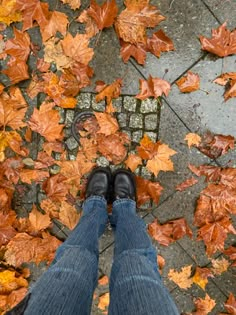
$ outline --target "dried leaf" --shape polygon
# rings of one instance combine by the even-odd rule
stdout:
[[[152,159],[148,160],[146,167],[150,171],[156,176],[158,175],[159,171],[170,171],[174,170],[173,162],[170,159],[171,156],[177,153],[176,151],[170,148],[169,147],[168,145],[164,144],[160,144],[158,147],[157,152]]]
[[[6,213],[0,212],[0,247],[3,245],[7,244],[16,234],[16,230],[12,227],[13,222],[14,223],[16,216],[13,210],[9,213]],[[1,197],[3,197],[2,194]]]
[[[162,269],[164,268],[165,264],[165,260],[161,255],[157,255],[157,262],[159,270],[159,273],[162,274]]]
[[[22,19],[21,13],[20,12],[16,10],[16,0],[2,0],[0,6],[0,22],[5,24],[8,25],[9,25],[14,22],[20,22]]]
[[[24,287],[28,287],[28,283],[26,279],[25,279],[21,276],[16,277],[16,271],[6,270],[2,271],[0,271],[0,294],[8,294],[13,291],[19,288]]]
[[[65,183],[65,182],[67,178],[63,175],[62,174],[58,174],[53,176],[52,176],[45,181],[44,182],[42,187],[46,193],[47,196],[52,200],[56,202],[61,202],[66,199],[66,195],[68,194],[68,188]],[[43,206],[42,208],[47,212]]]
[[[81,23],[86,23],[85,29],[87,37],[90,38],[91,38],[96,35],[99,31],[98,27],[94,19],[88,14],[87,10],[83,10],[79,17],[78,17],[77,21]]]
[[[216,275],[220,275],[224,272],[227,271],[230,265],[229,261],[224,258],[223,256],[222,259],[218,258],[219,259],[212,259],[211,261],[212,265],[212,269],[211,269],[214,274]]]
[[[91,3],[89,9],[87,10],[87,14],[92,17],[97,25],[99,30],[103,30],[104,28],[112,26],[116,17],[118,12],[118,8],[115,0],[111,0],[104,2],[101,6],[97,4],[95,0],[91,0]]]
[[[88,65],[94,54],[93,49],[88,47],[89,42],[89,38],[84,34],[78,34],[74,37],[69,33],[67,33],[67,34],[61,42],[65,55],[71,58],[75,61],[81,63],[85,65]]]
[[[137,156],[139,155],[134,154],[130,154],[125,162],[126,167],[130,169],[133,173],[135,171],[138,166],[138,165],[142,165],[142,161],[141,157]]]
[[[120,52],[122,58],[125,63],[126,63],[129,61],[130,57],[133,57],[139,64],[143,65],[145,64],[147,51],[145,50],[147,49],[146,45],[142,43],[138,43],[134,44],[128,43],[122,40],[120,40],[121,49]]]
[[[25,233],[18,233],[7,245],[5,255],[5,259],[7,263],[13,266],[18,267],[23,263],[28,262],[34,262],[38,264],[42,261],[46,261],[50,262],[54,259],[54,254],[57,248],[61,243],[57,238],[48,234],[44,233],[42,238],[37,237],[33,237]]]
[[[35,183],[42,181],[48,177],[49,177],[49,175],[48,171],[39,170],[23,169],[22,169],[19,174],[21,181],[28,184],[32,184],[32,182],[37,182]]]
[[[154,143],[148,136],[149,135],[145,134],[144,135],[140,142],[140,146],[138,147],[137,148],[138,154],[141,158],[145,160],[150,159],[151,159],[156,155],[158,148],[159,147],[161,143],[159,142]]]
[[[31,231],[36,232],[44,230],[50,226],[51,222],[50,218],[48,214],[43,214],[41,213],[37,210],[35,205],[34,205],[32,210],[29,215],[29,219]]]
[[[228,249],[224,250],[224,252],[223,253],[229,257],[229,259],[233,261],[232,265],[230,266],[236,266],[236,247],[232,246],[231,245]]]
[[[137,202],[138,206],[139,206],[147,202],[148,201],[153,200],[157,205],[159,202],[160,195],[163,189],[163,188],[158,182],[154,182],[150,181],[138,176],[136,176],[137,194]]]
[[[65,201],[62,201],[61,203],[59,215],[59,220],[64,224],[71,230],[73,230],[79,221],[80,215],[77,211],[76,208]]]
[[[200,176],[206,176],[206,181],[210,181],[215,182],[219,180],[220,176],[220,174],[221,168],[219,167],[208,165],[201,165],[198,167],[197,167],[193,165],[189,164],[188,166],[189,168],[195,175]]]
[[[53,11],[47,23],[41,27],[41,33],[43,42],[45,42],[50,38],[56,35],[57,32],[60,32],[63,36],[66,35],[67,30],[67,26],[69,22],[66,14],[58,11]]]
[[[119,126],[117,121],[116,118],[107,113],[100,113],[94,112],[95,116],[99,125],[100,129],[97,133],[101,133],[107,136],[109,135],[113,135],[119,130]]]
[[[168,96],[171,86],[170,85],[168,82],[162,79],[158,78],[152,78],[151,74],[148,79],[149,80],[143,80],[141,79],[139,80],[140,84],[140,88],[141,92],[137,95],[136,94],[136,98],[143,100],[149,98],[147,97],[152,97],[157,98],[163,94],[164,92],[165,96]]]
[[[227,101],[229,98],[236,97],[236,72],[232,72],[228,73],[225,73],[223,74],[213,81],[214,82],[218,84],[226,86],[226,90],[224,94],[225,101]]]
[[[69,5],[71,9],[75,10],[80,8],[81,4],[81,0],[61,0],[64,4],[68,4]]]
[[[176,83],[179,89],[182,93],[188,93],[199,90],[200,86],[200,79],[199,75],[194,73],[190,71],[188,71],[186,75],[182,77],[178,80],[177,79]]]
[[[202,49],[212,53],[220,57],[224,57],[229,55],[236,54],[236,30],[232,31],[228,30],[226,26],[226,22],[216,29],[212,29],[212,38],[209,39],[203,36],[199,37],[201,42],[202,48],[201,46]]]
[[[197,182],[198,184],[198,180],[193,177],[190,178],[179,184],[174,188],[179,191],[183,191],[188,188],[196,184]]]
[[[26,295],[28,291],[28,289],[24,287],[21,288],[13,291],[8,295],[4,295],[5,301],[4,305],[1,304],[1,310],[6,311],[7,311],[15,306],[19,303],[21,302],[21,301]]]
[[[50,199],[45,199],[40,203],[40,207],[47,213],[45,214],[48,214],[50,218],[58,218],[59,216],[59,207],[56,206],[55,202],[54,202]]]
[[[227,310],[228,314],[230,314],[235,315],[236,313],[236,300],[233,294],[231,292],[228,298],[228,299],[224,305],[226,310]]]
[[[108,276],[105,275],[98,280],[98,284],[103,286],[104,285],[108,285],[109,281],[109,280]]]
[[[37,132],[43,136],[49,141],[62,140],[63,136],[62,130],[63,130],[64,125],[60,124],[59,125],[60,117],[60,116],[57,110],[51,109],[54,107],[54,103],[42,103],[39,110],[35,108],[33,113],[28,123],[30,127],[32,130]]]
[[[193,146],[197,146],[199,145],[201,141],[201,137],[197,134],[195,133],[189,133],[185,136],[184,140],[186,140],[189,148],[193,145]]]
[[[205,290],[205,286],[207,285],[209,276],[210,277],[213,277],[213,275],[210,269],[208,268],[204,268],[196,267],[196,270],[193,277],[192,278],[193,283],[197,284],[199,286],[204,290]]]
[[[163,30],[158,30],[157,32],[152,35],[152,37],[147,39],[147,45],[148,51],[149,51],[153,54],[158,57],[160,57],[161,53],[161,52],[165,52],[174,50],[174,46],[172,40],[165,34]]]
[[[25,61],[18,61],[16,60],[9,65],[7,69],[2,71],[4,74],[8,76],[12,84],[16,84],[17,83],[25,80],[29,78],[28,70],[28,66]]]
[[[187,235],[192,238],[192,232],[188,226],[186,221],[184,218],[173,220],[161,225],[158,222],[156,218],[152,223],[151,222],[148,226],[148,231],[151,236],[162,245],[167,246],[171,243],[181,238],[186,235]]]
[[[194,301],[194,302],[196,308],[196,312],[194,312],[194,315],[206,315],[210,313],[215,306],[216,304],[215,300],[211,299],[207,293],[204,299],[199,298]]]
[[[112,84],[108,85],[107,85],[102,82],[102,85],[98,80],[96,90],[100,94],[96,95],[96,102],[100,102],[101,100],[106,99],[106,103],[109,104],[111,103],[112,99],[118,98],[121,92],[122,80],[123,79],[116,79]]]
[[[178,285],[181,289],[186,289],[190,288],[193,283],[193,281],[191,277],[191,271],[192,265],[187,266],[183,267],[182,267],[180,272],[173,270],[175,269],[170,269],[169,273],[168,274],[168,278]]]
[[[98,307],[100,310],[105,311],[108,306],[110,301],[110,297],[109,292],[108,292],[104,294],[100,296],[99,295],[99,300]]]

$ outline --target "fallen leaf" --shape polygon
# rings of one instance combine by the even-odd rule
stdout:
[[[81,23],[86,23],[85,29],[87,37],[90,38],[91,38],[96,35],[99,31],[99,29],[94,19],[88,14],[87,10],[83,10],[79,17],[78,17],[77,21]]]
[[[49,175],[48,171],[39,170],[23,169],[19,172],[19,174],[20,178],[23,183],[32,184],[32,182],[36,182],[36,183],[40,182],[49,177]]]
[[[6,251],[4,256],[7,263],[13,266],[18,267],[22,265],[22,263],[30,262],[34,262],[38,264],[42,261],[52,262],[55,252],[57,248],[61,243],[57,238],[48,234],[44,233],[42,238],[36,237],[31,236],[26,233],[19,233],[6,245]]]
[[[48,197],[53,201],[57,202],[61,202],[66,199],[66,195],[68,194],[68,188],[65,183],[67,177],[61,174],[57,174],[57,175],[52,176],[45,181],[44,180],[43,185],[42,187]],[[46,211],[45,208],[41,207]]]
[[[158,57],[160,57],[161,53],[161,52],[165,52],[174,50],[174,45],[171,39],[165,34],[163,30],[158,30],[156,33],[152,34],[152,37],[147,39],[147,45],[148,51],[149,51],[153,54]]]
[[[235,315],[236,313],[236,300],[233,294],[231,293],[230,293],[228,298],[227,300],[224,304],[226,311],[227,309],[228,314],[230,314]]]
[[[199,286],[204,290],[205,290],[205,286],[207,285],[209,276],[210,277],[213,277],[213,275],[210,269],[208,268],[204,268],[196,267],[196,270],[193,277],[192,278],[193,283],[197,284]]]
[[[236,97],[236,72],[231,72],[229,73],[225,73],[223,74],[213,81],[214,82],[218,84],[226,86],[226,91],[225,89],[224,98],[226,102],[229,98]]]
[[[59,216],[59,207],[55,205],[57,204],[50,199],[45,199],[41,201],[40,206],[45,212],[45,213],[49,215],[50,218],[58,218]]]
[[[43,214],[37,210],[36,206],[34,205],[32,210],[29,215],[29,219],[31,231],[36,232],[44,230],[50,226],[51,222],[50,218],[48,214]]]
[[[108,285],[109,281],[109,280],[108,276],[105,275],[103,276],[98,280],[98,284],[103,286],[104,285]]]
[[[135,171],[138,166],[138,165],[142,165],[142,161],[141,157],[137,156],[139,155],[134,154],[130,154],[126,160],[125,163],[126,167],[130,169],[133,173]]]
[[[94,112],[95,116],[99,125],[100,129],[97,133],[101,133],[107,136],[109,135],[113,135],[119,130],[119,126],[117,121],[116,118],[107,113],[102,113]]]
[[[194,303],[196,308],[196,312],[194,312],[194,315],[206,315],[210,313],[215,306],[216,304],[215,300],[211,299],[207,293],[204,299],[201,298],[195,299]]]
[[[74,37],[69,33],[67,33],[67,34],[61,42],[65,55],[71,58],[75,61],[81,63],[85,65],[88,65],[92,58],[94,53],[92,48],[88,47],[89,43],[89,38],[84,34],[78,34]]]
[[[195,175],[200,176],[206,176],[206,181],[216,182],[219,180],[220,176],[221,168],[216,166],[206,165],[201,165],[198,167],[197,167],[193,165],[189,164],[188,166],[189,168]]]
[[[197,146],[199,145],[201,141],[201,137],[198,134],[194,133],[189,133],[185,136],[184,140],[186,140],[189,148],[192,146]]]
[[[16,10],[16,0],[2,0],[0,6],[0,22],[5,24],[8,25],[9,25],[14,22],[20,22],[22,19],[21,13],[20,12]]]
[[[182,77],[178,80],[177,79],[176,83],[179,89],[182,93],[188,93],[199,90],[200,86],[200,79],[199,75],[194,73],[190,71],[188,71],[186,75]]]
[[[164,268],[165,264],[165,260],[161,255],[157,255],[157,262],[159,270],[159,273],[162,274],[162,269]]]
[[[67,26],[69,22],[66,14],[58,11],[53,11],[47,23],[42,26],[40,30],[41,32],[43,42],[45,42],[50,38],[56,35],[57,32],[60,32],[64,37],[66,34],[67,30]]]
[[[233,261],[232,265],[230,266],[236,266],[236,247],[232,246],[229,247],[229,248],[223,251],[223,253],[229,257],[229,259]]]
[[[108,306],[110,301],[110,297],[109,292],[108,292],[100,296],[99,297],[98,308],[103,311],[105,311],[106,310]]]
[[[69,5],[71,9],[75,10],[80,8],[81,4],[81,0],[61,0],[64,4],[68,4]]]
[[[87,14],[93,18],[99,30],[103,30],[105,28],[112,26],[116,17],[118,12],[118,8],[115,0],[112,0],[104,2],[101,6],[97,4],[95,0],[91,0],[91,3],[89,9],[87,10]]]
[[[25,61],[20,61],[22,60],[17,61],[17,60],[13,62],[8,67],[6,70],[2,70],[2,74],[3,73],[8,76],[12,84],[16,84],[17,83],[25,80],[29,78],[28,67],[28,66]]]
[[[28,33],[23,32],[13,27],[14,37],[15,38],[7,40],[5,47],[5,51],[4,52],[12,56],[18,61],[26,61],[28,58],[30,51],[30,38],[28,34]]]
[[[141,158],[145,160],[150,159],[151,159],[156,155],[158,148],[159,147],[161,143],[159,141],[155,143],[151,140],[147,134],[144,134],[143,138],[140,141],[140,146],[137,147],[138,154]]]
[[[156,176],[158,175],[159,171],[172,171],[174,170],[174,166],[172,161],[170,159],[171,156],[177,153],[176,151],[170,148],[169,147],[168,145],[164,144],[160,144],[158,147],[157,152],[152,159],[148,160],[146,165],[147,169],[151,172]]]
[[[212,38],[207,38],[203,36],[199,36],[200,42],[201,40],[202,49],[212,53],[220,57],[223,57],[234,54],[236,53],[236,30],[232,31],[228,30],[226,26],[226,22],[220,26],[216,29],[212,29]]]
[[[96,91],[100,93],[96,95],[96,102],[100,102],[101,100],[106,99],[106,104],[110,104],[112,100],[113,99],[118,98],[121,92],[122,80],[123,79],[116,79],[112,84],[108,85],[107,85],[102,82],[102,84],[98,84],[101,82],[97,82],[97,84]]]
[[[198,184],[198,180],[193,177],[190,178],[179,184],[174,188],[179,191],[183,191],[188,188],[196,184],[197,182]]]
[[[3,270],[5,271],[0,271],[0,294],[8,294],[14,290],[15,290],[22,287],[28,287],[28,283],[26,279],[25,279],[21,276],[16,277],[16,273],[15,271],[7,270]]]
[[[142,43],[138,43],[134,44],[128,43],[122,40],[120,40],[121,50],[120,48],[120,53],[123,60],[126,64],[129,60],[131,56],[132,57],[140,64],[143,65],[145,64],[147,51],[145,50],[147,49],[146,45]]]
[[[163,94],[163,92],[165,96],[168,96],[171,86],[170,85],[167,81],[159,78],[152,78],[151,74],[148,79],[149,80],[143,80],[141,79],[139,80],[140,84],[140,88],[141,92],[140,93],[136,95],[136,98],[143,100],[149,98],[147,97],[152,97],[157,98]]]
[[[63,135],[62,131],[64,126],[63,124],[59,124],[60,118],[60,116],[57,110],[51,109],[56,105],[53,103],[48,103],[45,102],[40,106],[39,110],[35,108],[33,113],[28,123],[30,127],[32,130],[37,132],[43,136],[49,141],[62,140],[63,136]]]
[[[19,303],[21,302],[21,301],[26,295],[28,291],[28,289],[24,287],[20,287],[22,288],[13,291],[8,295],[4,295],[5,301],[5,305],[1,305],[1,310],[7,311],[15,306]]]
[[[72,73],[75,75],[78,82],[78,88],[80,89],[84,87],[85,87],[91,83],[90,78],[93,76],[94,72],[92,68],[87,65],[84,65],[80,63],[76,62],[74,62],[72,67],[71,68]]]
[[[183,267],[182,267],[180,272],[173,270],[175,269],[170,269],[169,273],[168,274],[168,278],[178,285],[181,289],[186,289],[190,288],[193,283],[193,281],[191,277],[191,271],[192,265],[187,266]]]
[[[16,216],[13,210],[10,213],[6,213],[0,212],[0,247],[3,245],[7,244],[16,234],[16,230],[13,228],[12,224],[14,223]],[[2,195],[1,196],[2,198]]]
[[[224,272],[227,271],[230,265],[229,261],[227,260],[223,257],[221,258],[223,259],[217,258],[218,259],[213,259],[211,260],[212,266],[211,271],[212,269],[212,272],[216,275],[220,275]]]
[[[140,206],[148,201],[153,200],[157,205],[159,202],[160,195],[163,189],[163,187],[157,182],[150,181],[138,176],[136,176],[137,194],[137,202],[138,206]]]
[[[183,218],[179,218],[181,219],[172,220],[162,225],[158,223],[157,219],[156,219],[151,223],[148,226],[148,231],[151,236],[158,242],[162,245],[167,246],[171,243],[181,238],[186,235],[187,235],[192,238],[192,232],[190,228],[189,228],[185,219]]]
[[[59,214],[59,220],[64,224],[71,230],[73,230],[79,221],[81,215],[77,212],[76,208],[65,201],[62,201],[61,204]]]

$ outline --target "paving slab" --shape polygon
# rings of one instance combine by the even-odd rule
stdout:
[[[235,297],[236,293],[236,269],[235,267],[231,267],[233,268],[230,268],[225,272],[218,276],[215,276],[212,280],[217,287],[228,297],[231,292]]]
[[[174,172],[171,171],[167,172],[162,172],[162,171],[158,174],[157,178],[160,183],[164,188],[164,190],[162,193],[160,201],[164,200],[170,195],[174,193],[176,185],[193,176],[193,173],[189,170],[188,165],[193,164],[198,166],[202,164],[208,164],[211,162],[209,158],[204,155],[194,148],[189,149],[185,140],[184,139],[186,135],[190,132],[186,127],[183,122],[179,119],[168,105],[167,103],[163,102],[161,109],[161,115],[159,133],[159,140],[168,145],[178,153],[171,157],[174,164]]]
[[[235,28],[235,20],[236,4],[235,0],[219,1],[221,0],[202,0],[202,1],[211,11],[219,21],[221,24],[225,22],[226,20],[228,27],[232,28]]]
[[[173,85],[169,95],[168,94],[167,101],[169,105],[177,114],[189,129],[193,132],[198,132],[200,133],[209,130],[214,133],[236,136],[236,126],[235,122],[236,116],[236,112],[235,99],[233,98],[225,102],[223,96],[225,87],[213,83],[213,80],[223,73],[232,71],[235,69],[236,61],[236,56],[225,57],[224,59],[220,58],[215,58],[208,54],[206,57],[193,67],[191,69],[192,72],[197,73],[200,77],[200,88],[203,89],[190,93],[181,93],[176,85]]]
[[[218,27],[218,22],[208,9],[203,4],[201,0],[191,1],[186,0],[182,1],[176,1],[156,0],[151,3],[157,5],[163,15],[166,17],[166,21],[161,22],[157,29],[163,29],[166,34],[172,39],[176,50],[172,52],[162,53],[159,59],[153,55],[149,54],[147,56],[145,67],[137,65],[135,61],[132,61],[147,79],[150,74],[155,77],[158,76],[170,82],[174,82],[178,77],[202,57],[205,53],[201,50],[201,46],[198,37],[201,35],[210,36],[211,29]]]

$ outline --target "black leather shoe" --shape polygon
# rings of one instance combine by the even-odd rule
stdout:
[[[101,167],[96,167],[91,173],[88,179],[85,196],[87,198],[91,196],[101,196],[108,200],[110,198],[109,193],[110,195],[110,190],[112,178],[112,176],[111,172],[109,168]]]
[[[133,173],[128,170],[124,169],[118,169],[113,175],[113,196],[112,201],[123,198],[127,198],[129,199],[136,200],[136,186],[135,177]]]

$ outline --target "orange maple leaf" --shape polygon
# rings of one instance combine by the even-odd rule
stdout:
[[[142,160],[141,157],[135,154],[130,154],[125,162],[126,167],[130,169],[133,173],[135,171],[138,166],[142,164]]]
[[[91,0],[91,3],[89,9],[87,10],[87,14],[93,18],[99,30],[103,30],[105,28],[112,26],[116,17],[118,12],[118,8],[115,0],[112,0],[104,2],[101,6],[97,4],[95,0]]]
[[[174,50],[174,45],[171,39],[161,30],[158,31],[152,35],[152,37],[147,39],[147,49],[153,54],[158,57],[160,57],[161,52],[165,52]]]
[[[225,73],[223,74],[213,81],[214,82],[220,85],[224,85],[225,87],[227,84],[226,90],[224,94],[224,98],[226,102],[229,98],[236,97],[236,72],[228,72],[230,73]]]
[[[51,222],[51,220],[48,214],[43,214],[37,210],[36,206],[34,205],[33,204],[33,209],[30,213],[29,215],[30,229],[32,232],[36,232],[44,230],[50,226]]]
[[[216,29],[212,29],[212,38],[209,39],[203,36],[199,37],[201,42],[202,48],[201,46],[202,49],[212,53],[220,57],[224,57],[229,55],[236,54],[236,30],[232,31],[228,30],[226,26],[226,22]]]
[[[194,315],[206,315],[211,312],[213,308],[214,308],[216,304],[215,300],[211,299],[207,293],[204,299],[200,298],[199,298],[194,301],[194,303],[196,307],[196,312],[194,312]]]
[[[139,63],[139,64],[144,65],[146,60],[147,49],[146,45],[142,43],[138,43],[134,44],[128,43],[122,40],[120,40],[121,49],[120,52],[122,58],[125,63],[127,63],[131,56],[132,57]]]
[[[211,267],[212,272],[216,275],[220,275],[224,272],[227,271],[230,265],[230,262],[226,259],[223,257],[220,259],[221,258],[216,259],[212,259],[211,261],[212,265],[212,269]]]
[[[117,121],[116,118],[111,115],[107,113],[99,113],[95,112],[94,114],[95,114],[97,121],[99,125],[100,129],[97,133],[101,133],[107,136],[115,133],[119,130],[119,126]]]
[[[62,201],[60,208],[59,215],[59,220],[64,224],[71,230],[73,230],[77,224],[79,220],[81,215],[77,212],[76,208],[65,201]]]
[[[193,281],[191,277],[191,273],[192,265],[187,266],[183,267],[182,267],[180,272],[173,270],[175,269],[170,269],[169,273],[168,274],[168,278],[174,282],[182,289],[187,289],[191,287],[193,283]]]
[[[184,140],[186,140],[189,148],[193,145],[196,146],[198,146],[199,145],[201,141],[201,137],[198,134],[194,133],[189,133],[185,136]]]
[[[174,188],[179,191],[183,191],[187,188],[192,186],[196,184],[199,181],[196,178],[192,177],[179,184]]]
[[[144,80],[140,79],[139,81],[140,83],[140,87],[141,91],[140,93],[136,95],[136,98],[143,100],[149,97],[152,97],[157,98],[163,94],[164,93],[166,97],[168,95],[171,87],[169,83],[165,80],[158,78],[152,78],[151,74],[148,79],[149,80]]]
[[[95,82],[97,83],[96,90],[100,94],[96,95],[96,102],[100,102],[101,100],[106,99],[106,103],[109,105],[111,102],[113,98],[115,98],[114,99],[119,97],[121,90],[122,83],[122,79],[116,79],[112,84],[108,85],[101,81]]]
[[[87,35],[89,39],[90,38],[96,35],[99,31],[99,29],[94,19],[88,14],[88,10],[83,10],[79,17],[78,17],[77,21],[81,23],[86,23],[85,30]]]
[[[66,14],[58,11],[53,11],[51,15],[48,20],[47,24],[45,23],[40,29],[42,36],[43,42],[47,41],[51,37],[56,35],[57,31],[61,33],[62,35],[66,35],[67,27],[67,26],[69,22]]]
[[[182,77],[178,80],[177,79],[176,83],[179,89],[182,93],[189,93],[194,91],[199,90],[200,86],[200,79],[199,75],[194,73],[190,71],[188,71],[186,75]]]
[[[81,0],[61,0],[64,4],[68,4],[73,10],[79,9],[81,5]]]
[[[59,112],[51,108],[53,108],[55,104],[53,103],[46,103],[46,102],[42,104],[41,105],[39,110],[35,108],[33,113],[28,123],[30,127],[32,130],[37,132],[43,136],[49,141],[62,140],[63,136],[62,130],[63,130],[64,125],[60,124],[59,125],[60,117]]]
[[[227,300],[224,304],[226,311],[227,309],[228,314],[230,314],[235,315],[236,313],[236,300],[233,294],[231,293],[230,293],[228,298]],[[223,315],[226,313],[222,314]]]
[[[138,176],[136,176],[137,192],[137,203],[139,207],[141,205],[152,199],[156,204],[158,204],[161,192],[162,192],[163,188],[158,182],[154,182],[150,181]]]

